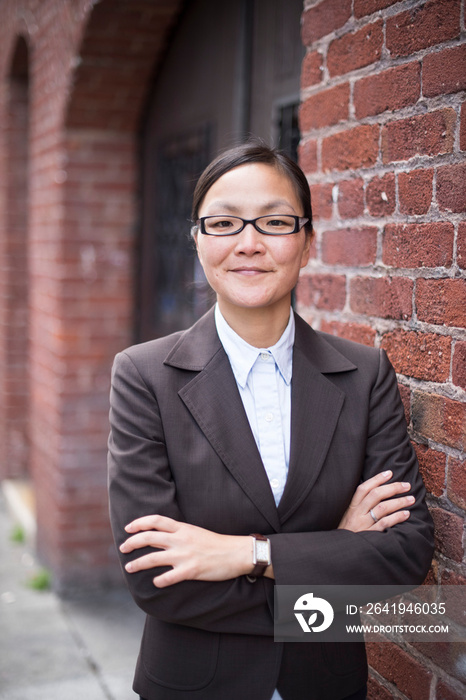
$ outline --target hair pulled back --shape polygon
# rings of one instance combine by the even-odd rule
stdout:
[[[199,178],[194,193],[191,219],[194,223],[198,220],[200,207],[208,191],[216,181],[226,173],[235,168],[245,164],[256,163],[266,164],[274,167],[286,176],[291,182],[303,207],[303,217],[310,219],[304,228],[307,234],[312,234],[312,213],[310,189],[306,178],[300,167],[284,153],[268,146],[257,138],[225,151],[220,154],[208,165]]]

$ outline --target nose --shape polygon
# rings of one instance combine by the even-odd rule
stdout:
[[[263,241],[264,235],[259,232],[252,224],[246,224],[243,230],[235,236],[236,241],[235,250],[237,254],[251,255],[263,253],[265,250],[264,239]]]

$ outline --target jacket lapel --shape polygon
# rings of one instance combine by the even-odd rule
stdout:
[[[176,367],[197,371],[196,375],[179,391],[179,395],[204,434],[222,461],[246,494],[253,502],[275,531],[281,529],[276,506],[266,473],[249,424],[229,361],[216,332],[213,312],[211,310],[196,324],[182,335],[180,340],[167,357],[165,363]]]
[[[279,531],[282,523],[290,517],[305,499],[320,473],[333,437],[346,396],[324,374],[356,370],[356,366],[329,344],[296,314],[296,332],[293,361],[290,466],[285,490],[277,510],[269,482],[242,403],[228,358],[222,347],[215,328],[213,308],[191,328],[185,332],[166,358],[165,364],[196,372],[195,376],[179,391],[179,395],[213,448],[232,475],[275,531]]]
[[[278,508],[280,519],[282,523],[290,517],[305,499],[318,477],[323,465],[334,434],[345,397],[344,393],[325,377],[325,373],[344,372],[356,369],[355,365],[337,351],[317,334],[300,317],[296,316],[296,334],[293,359],[291,436],[290,462],[287,483]]]

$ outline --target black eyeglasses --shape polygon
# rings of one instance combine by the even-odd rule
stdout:
[[[201,233],[208,235],[219,236],[225,236],[237,234],[243,230],[247,224],[252,224],[258,232],[268,235],[287,235],[296,233],[309,222],[309,219],[292,215],[288,215],[270,214],[272,215],[263,216],[250,220],[244,219],[240,217],[224,215],[201,217],[196,223],[200,228]]]

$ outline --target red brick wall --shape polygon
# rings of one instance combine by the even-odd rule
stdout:
[[[137,228],[137,194],[138,128],[151,78],[180,4],[179,0],[114,0],[66,2],[59,0],[4,0],[1,6],[0,41],[0,124],[18,101],[12,98],[10,74],[13,53],[19,34],[24,36],[29,48],[29,167],[29,192],[20,199],[13,197],[14,183],[9,176],[19,149],[13,150],[8,133],[3,131],[0,146],[0,248],[2,268],[13,272],[0,281],[0,323],[11,328],[12,302],[20,279],[25,278],[14,252],[17,233],[13,219],[17,210],[28,219],[22,222],[23,247],[29,261],[28,363],[30,370],[29,426],[23,426],[29,446],[29,466],[34,481],[37,505],[37,546],[43,562],[51,568],[57,590],[121,580],[109,526],[106,489],[106,443],[108,432],[108,394],[111,363],[116,352],[131,343],[133,307],[132,281]],[[15,415],[12,406],[3,402],[11,384],[13,362],[5,334],[0,341],[0,376],[3,411],[1,423],[10,439]],[[13,475],[11,452],[2,456],[0,475]],[[17,305],[25,315],[28,307],[23,295]],[[14,388],[14,401],[19,399],[19,389]]]
[[[300,311],[320,329],[385,349],[396,368],[411,433],[429,495],[429,503],[436,526],[436,553],[428,583],[466,583],[461,565],[464,555],[463,534],[466,505],[465,448],[466,428],[466,170],[464,155],[466,147],[466,58],[464,4],[461,0],[434,0],[397,3],[390,0],[325,0],[305,3],[302,33],[307,52],[303,63],[300,160],[310,182],[316,216],[314,252],[297,291]],[[369,644],[371,700],[406,698],[417,700],[464,697],[466,677],[455,645]]]
[[[0,236],[0,385],[2,389],[2,398],[0,402],[0,447],[4,476],[22,477],[27,473],[28,451],[29,382],[28,371],[28,287],[28,153],[29,149],[28,52],[24,39],[18,38],[7,78],[6,93],[6,108],[4,114],[4,147],[5,160],[8,165],[8,176],[4,183],[5,205],[4,213],[8,236]]]

